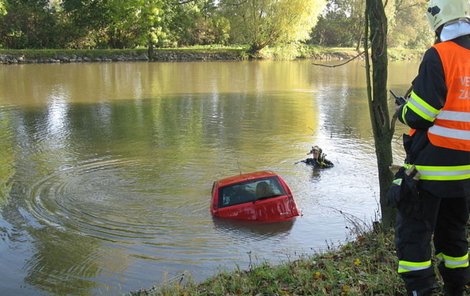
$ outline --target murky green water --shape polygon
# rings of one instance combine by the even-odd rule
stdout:
[[[315,67],[308,61],[280,62],[135,63],[0,66],[0,279],[0,291],[6,295],[46,295],[50,294],[93,295],[125,293],[169,280],[179,280],[183,274],[200,281],[222,269],[248,268],[249,264],[267,259],[277,262],[326,248],[327,242],[340,242],[348,238],[347,220],[353,216],[368,223],[376,217],[378,209],[378,185],[373,141],[365,92],[364,65],[360,62],[337,68]],[[256,226],[212,220],[209,211],[210,190],[213,180],[238,173],[266,169],[279,173],[289,184],[304,215],[292,223]],[[398,93],[405,92],[416,71],[417,63],[391,63],[389,85]],[[322,146],[335,167],[319,173],[295,161],[303,159],[313,143]],[[394,145],[397,162],[403,156],[398,133]]]

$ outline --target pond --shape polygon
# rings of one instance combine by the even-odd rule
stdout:
[[[222,270],[246,269],[251,265],[267,260],[278,263],[306,254],[312,254],[352,238],[352,224],[367,225],[379,218],[379,194],[376,161],[366,96],[364,63],[360,61],[334,68],[314,66],[310,60],[298,61],[62,64],[0,65],[0,290],[7,295],[92,294],[120,294],[166,282],[189,278],[200,281]],[[209,209],[212,184],[216,179],[259,170],[271,170],[281,175],[290,187],[303,214],[291,223],[257,225],[216,220],[211,217]],[[417,70],[417,62],[396,62],[389,65],[389,86],[398,94],[405,93]],[[336,166],[320,172],[298,161],[304,159],[313,145],[319,145]],[[406,129],[400,126],[393,139],[394,161],[400,163],[404,157],[399,136]]]

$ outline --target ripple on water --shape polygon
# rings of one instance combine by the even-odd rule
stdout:
[[[161,198],[165,196],[164,192],[160,192],[159,187],[146,184],[139,185],[143,178],[139,175],[143,171],[147,171],[140,162],[126,159],[95,159],[73,166],[63,167],[39,180],[32,185],[29,191],[27,201],[30,213],[40,222],[54,227],[61,230],[72,230],[82,234],[110,241],[131,242],[151,239],[168,230],[165,226],[173,219],[172,206],[166,202],[161,202]],[[142,185],[147,190],[138,190]]]

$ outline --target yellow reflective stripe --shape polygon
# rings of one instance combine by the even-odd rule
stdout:
[[[417,271],[426,269],[431,267],[431,260],[426,261],[422,262],[415,262],[400,260],[399,263],[398,269],[398,273],[404,273],[413,271]]]
[[[445,181],[449,181],[470,179],[470,165],[448,166],[431,166],[415,165],[416,169],[420,172],[420,180],[428,180]],[[408,168],[412,166],[409,164],[405,164],[404,167]]]
[[[437,257],[444,260],[445,262],[445,267],[450,269],[461,268],[465,268],[469,266],[469,258],[468,253],[463,256],[459,257],[456,257],[448,256],[442,253],[441,253],[437,255]]]
[[[396,185],[400,186],[402,182],[402,178],[397,178],[399,179],[394,179],[392,183],[396,184]]]
[[[411,93],[410,99],[407,100],[406,106],[412,110],[421,117],[426,120],[432,122],[434,121],[436,117],[439,112],[439,110],[434,108],[422,99],[413,91]]]
[[[405,115],[408,109],[407,106],[407,104],[405,104],[402,109],[402,115],[401,113],[402,120],[404,124],[408,125],[408,123],[407,123]]]
[[[454,181],[470,179],[470,174],[466,174],[464,175],[446,176],[434,176],[430,175],[426,176],[421,176],[421,180],[441,181]]]

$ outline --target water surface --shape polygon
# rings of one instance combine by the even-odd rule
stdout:
[[[350,238],[350,219],[369,223],[378,217],[378,186],[375,154],[365,90],[364,65],[360,62],[337,68],[315,67],[308,61],[290,62],[226,62],[23,65],[0,65],[0,290],[7,295],[92,294],[111,294],[122,293],[189,276],[199,282],[220,270],[247,269],[251,264],[266,260],[280,262],[321,250]],[[210,191],[214,179],[256,170],[272,170],[280,174],[290,186],[303,215],[291,223],[260,225],[213,220],[209,212]],[[417,64],[391,63],[390,68],[390,87],[397,93],[403,93],[415,75]],[[303,159],[314,143],[321,146],[336,167],[319,172],[296,162]],[[394,140],[394,157],[398,163],[403,156],[399,138],[400,128]]]

